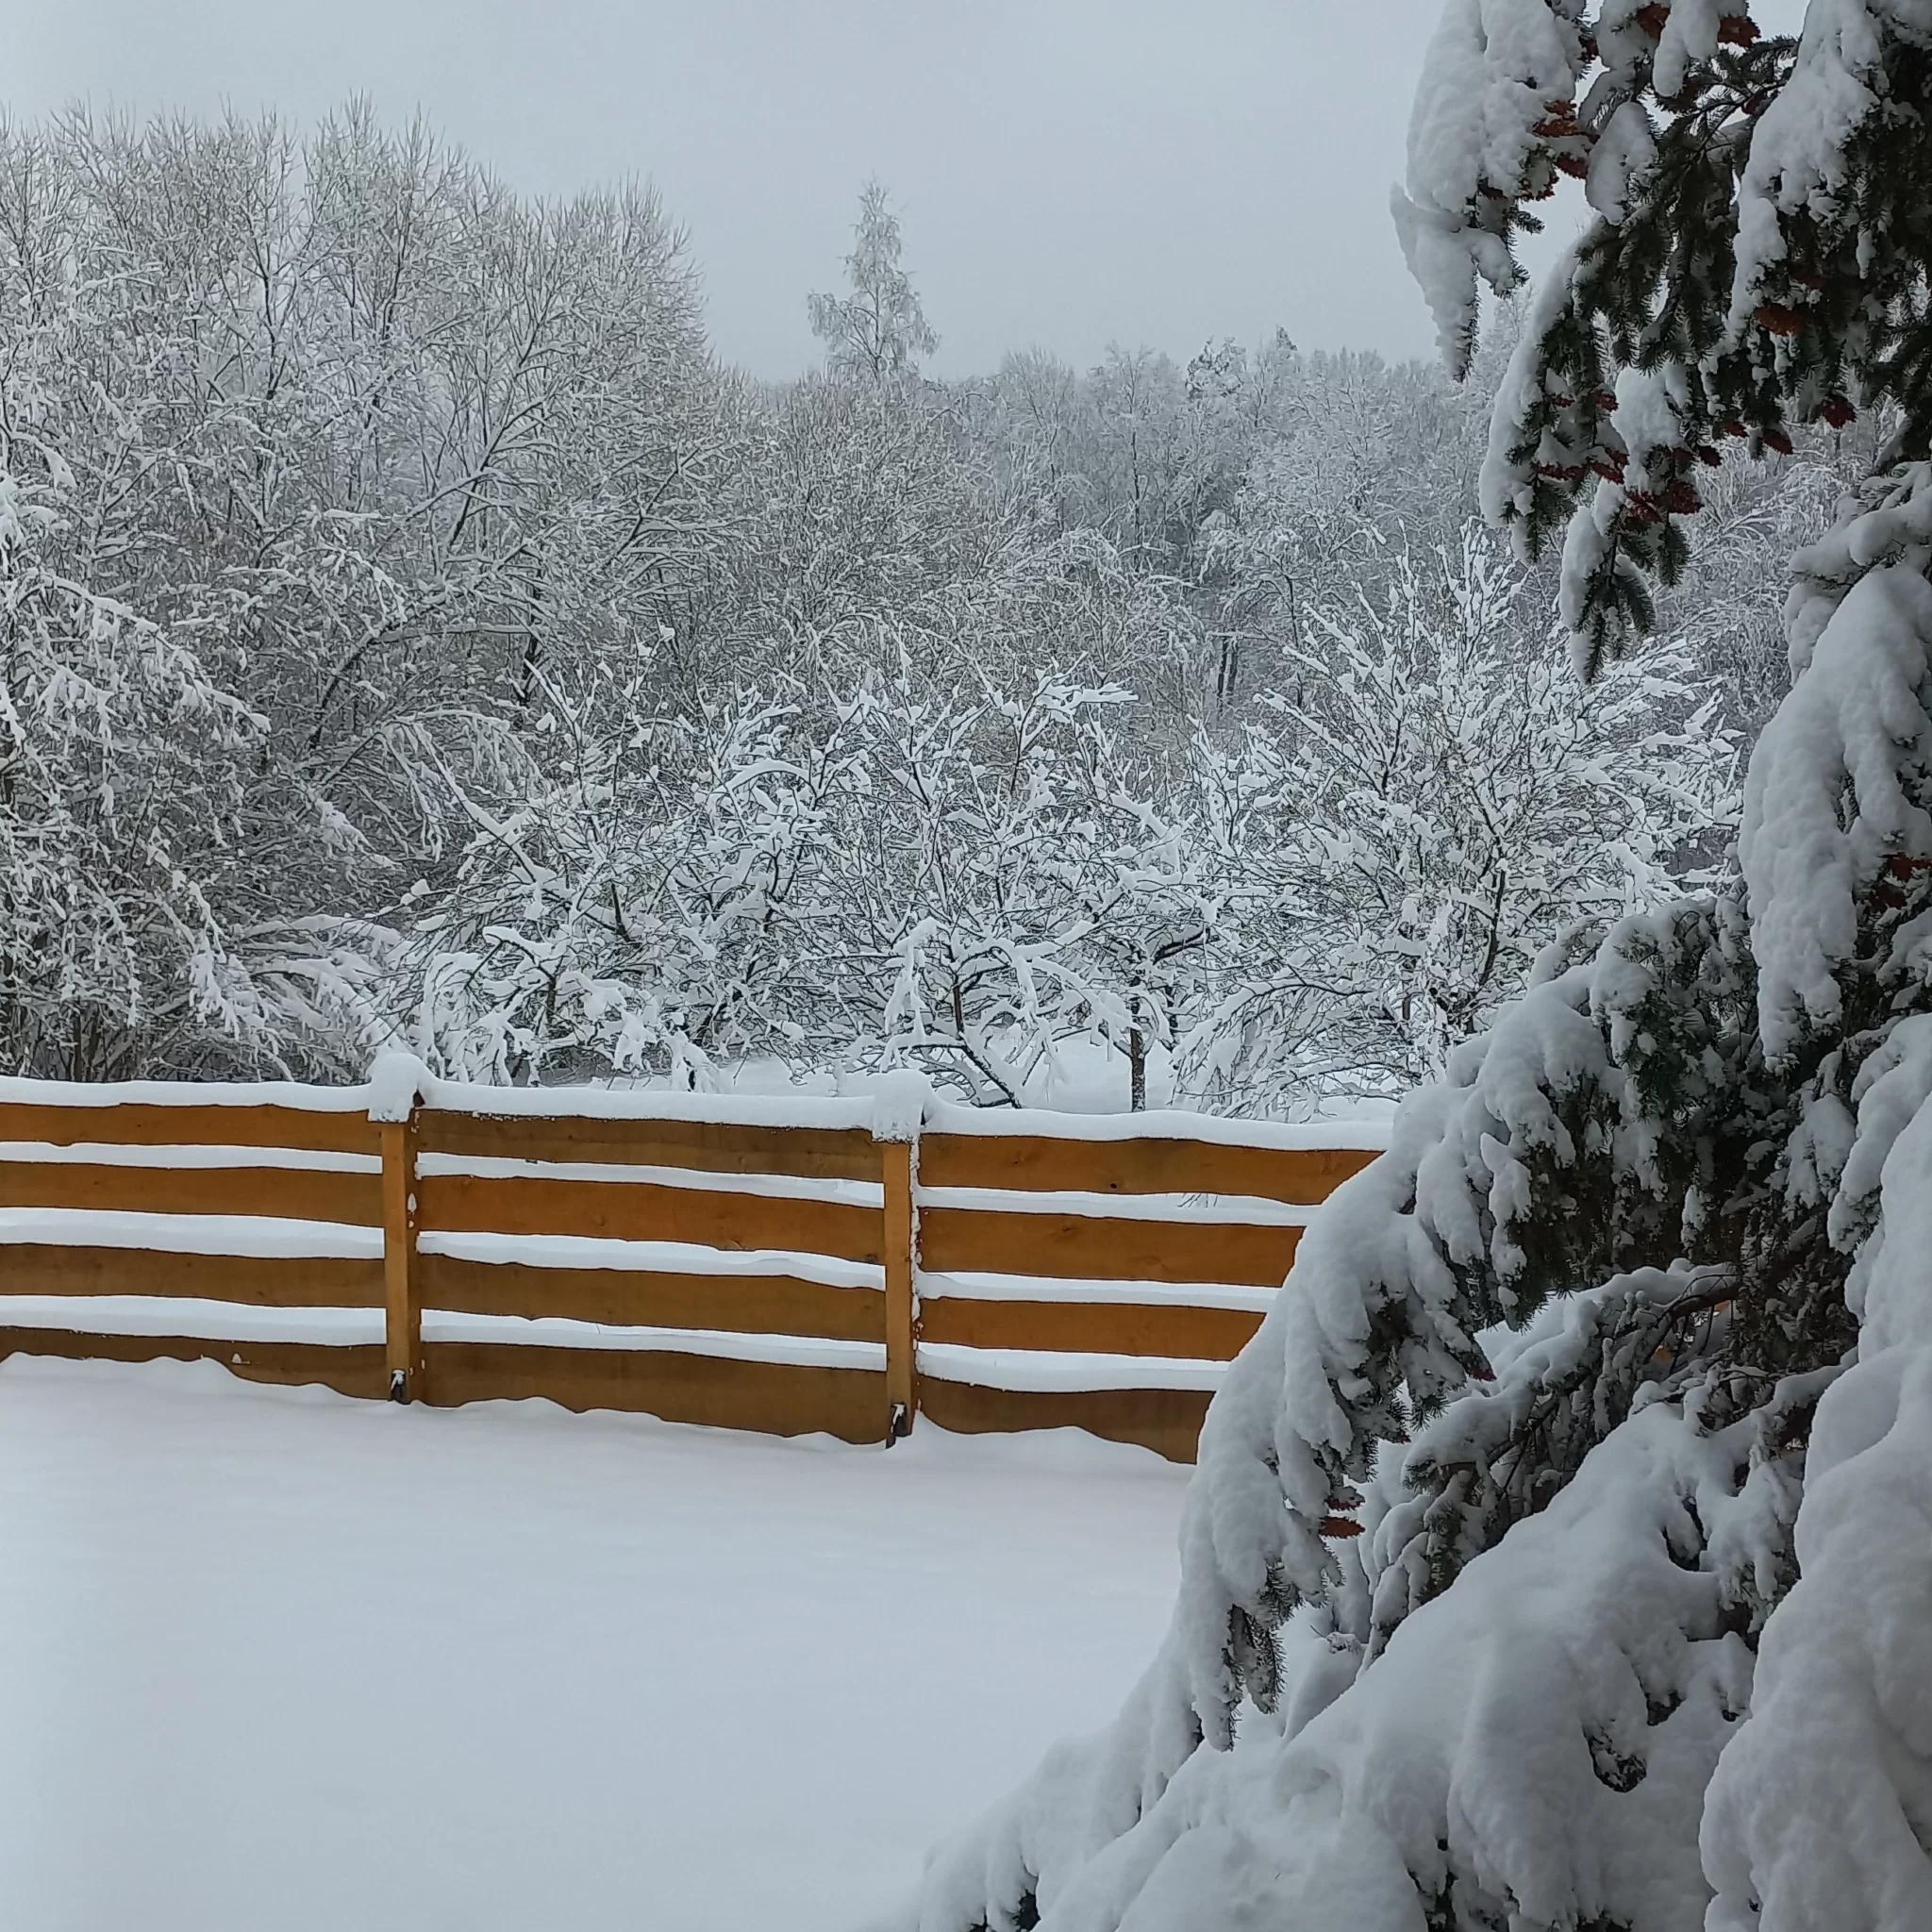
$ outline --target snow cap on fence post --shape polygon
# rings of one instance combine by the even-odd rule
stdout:
[[[373,1122],[407,1122],[419,1103],[428,1098],[435,1078],[424,1062],[413,1055],[399,1051],[385,1051],[374,1059],[367,1083],[370,1098],[368,1116]]]
[[[874,1103],[872,1132],[874,1141],[917,1142],[933,1095],[928,1077],[914,1070],[894,1070],[878,1076],[871,1087]]]

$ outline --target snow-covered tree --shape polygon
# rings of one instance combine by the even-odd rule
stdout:
[[[875,1040],[888,1058],[911,1058],[977,1100],[1019,1104],[1074,1039],[1104,1041],[1127,1060],[1129,1106],[1144,1106],[1149,1054],[1174,1041],[1217,950],[1231,856],[1175,774],[1128,752],[1118,719],[1135,703],[1129,691],[1037,668],[998,683],[982,673],[961,691],[905,676],[867,703],[880,813],[873,861],[847,890],[869,908],[874,947],[890,954],[896,970]]]
[[[9,1071],[92,1079],[176,1061],[181,1036],[203,1024],[238,1037],[258,1030],[245,972],[233,958],[221,879],[244,867],[250,772],[265,722],[207,674],[191,627],[164,626],[89,587],[80,575],[92,561],[75,545],[76,479],[61,454],[21,419],[32,411],[15,375],[8,382],[0,486],[0,1051]]]
[[[472,795],[508,794],[538,670],[601,652],[630,624],[678,617],[716,576],[720,512],[701,502],[723,434],[681,242],[648,193],[628,190],[550,208],[520,202],[420,126],[391,134],[356,107],[300,142],[272,120],[135,124],[72,115],[46,126],[0,128],[0,328],[4,328],[15,677],[62,660],[98,702],[22,707],[15,751],[70,800],[93,790],[98,838],[126,841],[142,861],[73,863],[74,890],[93,895],[104,933],[143,934],[139,994],[71,1010],[92,1044],[63,1049],[69,1070],[360,1066],[379,1017],[388,956],[364,915],[464,835],[446,771]],[[175,908],[160,921],[147,874],[165,850]],[[153,801],[163,829],[148,841],[142,797]]]
[[[1585,689],[1543,650],[1520,575],[1499,561],[1481,532],[1465,528],[1457,551],[1424,563],[1407,555],[1380,563],[1381,593],[1357,584],[1353,600],[1305,612],[1307,646],[1286,645],[1250,736],[1250,760],[1265,796],[1253,807],[1244,914],[1215,1009],[1203,1024],[1192,1053],[1252,1108],[1308,1087],[1381,1081],[1395,1091],[1441,1074],[1448,1055],[1523,989],[1537,954],[1567,924],[1621,918],[1712,876],[1737,825],[1736,749],[1682,646],[1654,650]]]
[[[1642,573],[1677,574],[1712,428],[1775,451],[1808,419],[1876,412],[1888,425],[1872,477],[1792,558],[1790,689],[1751,756],[1735,885],[1568,933],[1539,960],[1532,986],[1400,1108],[1391,1149],[1317,1213],[1280,1298],[1210,1408],[1182,1527],[1182,1590],[1166,1643],[1112,1727],[1052,1756],[1026,1787],[933,1862],[916,1916],[923,1932],[1211,1929],[1318,1921],[1391,1932],[1907,1932],[1932,1918],[1926,1685],[1932,1682],[1932,397],[1924,386],[1931,193],[1924,130],[1932,19],[1921,0],[1813,0],[1798,42],[1765,40],[1743,0],[1448,0],[1419,97],[1398,223],[1453,362],[1471,357],[1478,276],[1513,283],[1512,238],[1557,171],[1585,176],[1593,219],[1536,302],[1497,406],[1485,507],[1527,540],[1567,511],[1561,612],[1595,674],[1651,608]]]
[[[812,331],[826,344],[828,366],[835,375],[883,384],[917,375],[919,357],[934,354],[939,341],[926,320],[920,298],[901,262],[902,243],[900,223],[884,185],[873,178],[862,187],[853,248],[846,258],[847,294],[813,293],[808,300]]]
[[[652,649],[636,641],[624,660],[601,659],[575,681],[541,668],[534,675],[532,744],[513,797],[505,802],[469,792],[455,771],[443,775],[470,827],[449,881],[414,886],[396,909],[389,1009],[394,1032],[429,1063],[458,1077],[521,1084],[602,1074],[668,1076],[675,1086],[714,1086],[721,1063],[775,1054],[806,1065],[833,1058],[843,1039],[838,1022],[827,878],[850,817],[844,804],[867,783],[852,731],[807,711],[802,693],[764,698],[739,689],[705,706],[693,721],[652,710]]]

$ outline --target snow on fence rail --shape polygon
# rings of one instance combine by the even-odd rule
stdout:
[[[391,1060],[364,1087],[0,1084],[0,1351],[125,1358],[211,1356],[246,1376],[443,1404],[524,1395],[714,1424],[877,1441],[924,1414],[953,1430],[1004,1430],[1073,1424],[1191,1460],[1205,1405],[1285,1274],[1308,1209],[1378,1150],[1380,1128],[1354,1122],[1296,1130],[1174,1113],[1103,1119],[954,1108],[903,1081],[862,1100],[770,1100],[458,1086]]]

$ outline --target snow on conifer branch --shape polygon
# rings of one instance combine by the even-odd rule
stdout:
[[[1885,908],[1868,905],[1932,864],[1932,583],[1903,564],[1874,568],[1839,603],[1786,703],[1765,730],[1749,772],[1740,854],[1750,893],[1765,1043],[1774,1057],[1790,1051],[1806,1027],[1830,1026],[1842,1012],[1839,974],[1853,967],[1861,934]],[[1913,976],[1921,936],[1907,924],[1888,934],[1889,953],[1856,969],[1895,978],[1902,966]]]
[[[1606,0],[1593,15],[1565,4],[1532,27],[1512,8],[1507,33],[1457,0],[1447,8],[1417,102],[1408,188],[1396,203],[1404,246],[1435,312],[1452,368],[1467,367],[1475,323],[1477,272],[1502,293],[1521,280],[1508,242],[1557,167],[1581,171],[1594,217],[1539,298],[1499,401],[1483,504],[1535,556],[1565,522],[1563,610],[1588,671],[1654,622],[1652,584],[1676,583],[1690,555],[1684,524],[1701,509],[1700,466],[1720,463],[1724,439],[1788,455],[1804,425],[1843,428],[1860,410],[1903,409],[1907,423],[1924,423],[1931,401],[1924,359],[1910,348],[1927,315],[1924,122],[1911,108],[1932,77],[1926,22],[1917,2],[1813,6],[1801,42],[1761,35],[1743,0]],[[1639,372],[1673,395],[1672,435],[1633,447],[1624,378]],[[1529,74],[1550,95],[1535,122],[1524,91]],[[1556,55],[1566,34],[1577,52],[1567,75]]]
[[[1478,277],[1499,295],[1513,290],[1523,278],[1511,246],[1516,234],[1536,225],[1521,206],[1553,192],[1557,171],[1579,172],[1588,144],[1573,115],[1575,86],[1587,61],[1580,0],[1448,0],[1428,52],[1409,126],[1407,187],[1393,192],[1391,204],[1406,259],[1429,303],[1444,360],[1457,377],[1467,373],[1476,340]]]

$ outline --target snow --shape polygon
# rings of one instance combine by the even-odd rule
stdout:
[[[1720,29],[1724,11],[1724,0],[1672,0],[1658,42],[1653,72],[1653,88],[1658,98],[1670,98],[1679,93],[1690,65],[1709,61],[1718,51]]]
[[[1359,1148],[1377,1152],[1389,1144],[1392,1107],[1362,1102],[1359,1115],[1296,1124],[1276,1124],[1171,1109],[1099,1115],[1034,1108],[977,1108],[939,1101],[926,1115],[926,1133],[1056,1138],[1086,1141],[1172,1139],[1292,1151]]]
[[[1539,140],[1531,131],[1554,101],[1570,102],[1584,63],[1568,0],[1448,0],[1424,61],[1408,130],[1406,189],[1392,191],[1391,207],[1406,261],[1431,308],[1443,358],[1455,375],[1466,374],[1475,330],[1478,275],[1500,294],[1521,280],[1502,235],[1478,221],[1474,208],[1485,186],[1513,196],[1520,192]]]
[[[1570,303],[1577,264],[1574,243],[1565,248],[1535,288],[1526,304],[1521,329],[1499,382],[1491,410],[1485,456],[1477,475],[1478,503],[1486,522],[1494,526],[1511,524],[1517,555],[1526,559],[1527,546],[1520,520],[1528,514],[1532,500],[1536,452],[1521,460],[1510,454],[1524,441],[1531,414],[1546,406],[1548,378],[1543,366],[1543,341]]]
[[[292,1082],[137,1081],[84,1083],[0,1076],[0,1102],[93,1108],[122,1105],[282,1107],[323,1112],[361,1113],[375,1120],[406,1118],[412,1095],[428,1107],[493,1116],[572,1117],[626,1121],[659,1120],[772,1126],[871,1129],[875,1107],[870,1096],[839,1098],[799,1093],[691,1093],[595,1084],[522,1088],[447,1080],[431,1075],[408,1055],[379,1055],[370,1082],[333,1088]]]
[[[916,1141],[934,1101],[931,1084],[924,1075],[910,1070],[896,1070],[875,1077],[871,1084],[874,1108],[872,1129],[874,1138],[883,1141]]]
[[[1609,114],[1590,154],[1585,193],[1591,207],[1613,226],[1624,221],[1639,180],[1654,163],[1657,151],[1654,131],[1644,108],[1635,100],[1624,100]]]
[[[368,1085],[369,1099],[368,1111],[372,1121],[394,1123],[407,1121],[435,1084],[435,1077],[419,1058],[400,1052],[379,1054],[373,1065]]]
[[[1561,1174],[1615,1135],[1619,1168],[1641,1187],[1655,1158],[1620,1061],[1672,948],[1724,943],[1723,908],[1696,904],[1623,922],[1591,962],[1554,948],[1526,994],[1398,1110],[1389,1156],[1341,1186],[1309,1223],[1290,1277],[1246,1351],[1224,1371],[1182,1517],[1182,1588],[1162,1646],[1108,1731],[1062,1747],[1006,1804],[957,1838],[894,1925],[946,1932],[1026,1923],[1032,1893],[1053,1932],[1180,1932],[1206,1924],[1346,1923],[1353,1932],[1418,1932],[1419,1904],[1455,1887],[1457,1923],[1505,1924],[1509,1898],[1525,1931],[1604,1918],[1654,1932],[1693,1932],[1706,1901],[1696,1842],[1699,1801],[1718,1753],[1748,1704],[1749,1652],[1735,1632],[1750,1606],[1770,1600],[1798,1491],[1773,1412],[1706,1419],[1657,1388],[1586,1457],[1601,1396],[1574,1375],[1608,1347],[1653,1356],[1640,1317],[1713,1290],[1696,1271],[1641,1271],[1550,1305],[1489,1365],[1468,1318],[1537,1291],[1523,1225],[1538,1206],[1529,1167]],[[1454,1587],[1440,1593],[1430,1537],[1455,1538],[1459,1491],[1433,1516],[1424,1464],[1491,1466],[1511,1422],[1545,1399],[1574,1405],[1580,1469],[1546,1509],[1483,1518],[1484,1492],[1471,1488]],[[1494,1291],[1471,1297],[1458,1278],[1492,1270]]]
[[[519,1158],[425,1153],[418,1157],[417,1171],[423,1175],[463,1174],[490,1178],[533,1178],[617,1184],[635,1183],[698,1191],[717,1191],[776,1198],[827,1201],[877,1208],[883,1200],[880,1183],[766,1174],[716,1173],[697,1168],[608,1162],[538,1161]]]
[[[1932,1298],[1925,1291],[1932,1220],[1932,1015],[1905,1018],[1858,1071],[1857,1126],[1829,1210],[1833,1241],[1858,1253],[1846,1295],[1861,1320],[1858,1358],[1823,1396],[1811,1433],[1795,1536],[1800,1579],[1765,1624],[1751,1715],[1719,1767],[1710,1793],[1704,1843],[1706,1867],[1717,1888],[1709,1932],[1803,1932],[1827,1923],[1835,1932],[1880,1932],[1932,1924],[1932,1627],[1924,1611],[1932,1597]]]
[[[1707,1892],[1698,1872],[1699,1795],[1749,1696],[1751,1654],[1724,1622],[1719,1576],[1698,1563],[1703,1525],[1725,1518],[1738,1431],[1701,1438],[1670,1404],[1645,1409],[1591,1454],[1567,1489],[1464,1569],[1453,1589],[1416,1610],[1366,1669],[1320,1641],[1304,1616],[1293,1624],[1280,1714],[1248,1711],[1231,1752],[1194,1751],[1171,1777],[1148,1776],[1146,1744],[1159,1702],[1158,1663],[1109,1731],[1058,1748],[1026,1787],[940,1850],[922,1889],[879,1932],[966,1932],[992,1901],[1007,1914],[1036,1887],[1043,1932],[1201,1932],[1202,1926],[1333,1926],[1352,1932],[1421,1932],[1421,1899],[1451,1890],[1467,1923],[1542,1928],[1599,1920],[1657,1932],[1699,1932]]]
[[[1846,146],[1862,123],[1881,106],[1876,87],[1889,39],[1923,42],[1932,35],[1932,0],[1808,0],[1793,74],[1761,115],[1754,131],[1738,194],[1738,238],[1730,318],[1734,331],[1748,325],[1769,274],[1786,254],[1784,221],[1804,211],[1828,223],[1844,218],[1838,191],[1844,185]]]
[[[1932,568],[1932,463],[1915,462],[1867,479],[1853,496],[1840,504],[1840,517],[1830,531],[1794,552],[1790,562],[1794,580],[1784,612],[1791,679],[1795,682],[1810,665],[1818,639],[1850,587],[1872,564],[1895,563],[1923,575]]]
[[[1904,1316],[1907,1336],[1919,1296],[1912,1274],[1931,1249],[1932,1229],[1916,1224],[1927,1207],[1914,1186],[1904,1183],[1914,1168],[1911,1135],[1928,1132],[1926,1104],[1932,1097],[1932,1015],[1919,1014],[1901,1020],[1858,1068],[1851,1094],[1857,1112],[1845,1140],[1826,1156],[1815,1132],[1811,1140],[1816,1165],[1837,1180],[1827,1213],[1827,1231],[1834,1247],[1859,1253],[1846,1291],[1854,1312],[1871,1324],[1874,1342],[1907,1337],[1887,1332]],[[1902,1141],[1907,1143],[1890,1199],[1880,1215],[1888,1168]],[[1877,1308],[1869,1307],[1871,1282],[1875,1274],[1881,1283]],[[1835,1128],[1842,1123],[1841,1106],[1825,1115]]]
[[[0,1327],[134,1337],[184,1337],[217,1342],[295,1342],[327,1346],[381,1345],[385,1338],[385,1311],[376,1307],[266,1307],[186,1296],[99,1295],[55,1296],[0,1294]]]
[[[919,1373],[933,1379],[1022,1392],[1065,1392],[1113,1390],[1175,1390],[1214,1391],[1224,1384],[1230,1364],[1224,1361],[1131,1355],[977,1347],[921,1341],[918,1346]]]
[[[1807,1457],[1806,1495],[1795,1524],[1801,1577],[1763,1629],[1751,1716],[1719,1764],[1708,1797],[1704,1840],[1706,1867],[1717,1889],[1708,1932],[1897,1932],[1932,1924],[1932,1859],[1924,1850],[1932,1807],[1932,1347],[1923,1342],[1882,1349],[1844,1374],[1821,1401]],[[1921,1199],[1932,1191],[1932,1169],[1915,1174]],[[1917,1250],[1921,1284],[1926,1249]]]
[[[1611,425],[1629,456],[1624,486],[1627,491],[1663,491],[1671,478],[1668,468],[1653,475],[1648,466],[1655,455],[1682,445],[1685,440],[1683,415],[1688,404],[1688,380],[1680,365],[1666,363],[1652,371],[1624,366],[1617,372]]]
[[[316,1112],[366,1113],[372,1100],[368,1086],[325,1087],[295,1082],[225,1082],[217,1084],[187,1081],[134,1080],[116,1082],[74,1082],[7,1075],[0,1077],[0,1104],[89,1108],[142,1105],[182,1106],[283,1107]]]
[[[944,1298],[1002,1301],[1121,1303],[1234,1309],[1265,1313],[1279,1294],[1277,1288],[1238,1284],[1168,1283],[1116,1279],[1045,1277],[976,1271],[921,1272],[918,1283],[922,1302]]]
[[[380,1172],[380,1156],[320,1150],[281,1149],[214,1144],[178,1145],[143,1145],[109,1142],[61,1142],[0,1141],[0,1162],[20,1162],[168,1168],[268,1168],[373,1174]]]
[[[1157,1641],[1174,1582],[1174,1530],[1185,1474],[1152,1455],[1065,1431],[1021,1440],[952,1438],[925,1424],[891,1452],[689,1428],[524,1402],[438,1412],[242,1384],[213,1366],[74,1364],[11,1359],[0,1375],[0,1924],[56,1932],[846,1932],[913,1885],[924,1845],[988,1801],[1058,1734],[1096,1724]]]
[[[422,1318],[425,1342],[478,1342],[512,1345],[634,1350],[696,1355],[708,1357],[808,1367],[885,1372],[886,1353],[884,1343],[827,1338],[637,1324],[604,1324],[565,1318],[491,1315],[425,1308]]]
[[[130,1210],[0,1208],[0,1243],[137,1249],[180,1254],[202,1254],[266,1258],[310,1257],[381,1258],[383,1243],[382,1230],[355,1224],[242,1215],[192,1215]]]
[[[874,1110],[870,1097],[840,1098],[796,1093],[701,1093],[593,1085],[516,1088],[437,1079],[424,1097],[429,1106],[481,1114],[546,1117],[568,1116],[624,1121],[660,1120],[778,1127],[872,1128]]]
[[[312,1307],[273,1307],[184,1296],[100,1295],[80,1297],[0,1294],[0,1326],[96,1335],[192,1338],[211,1342],[295,1342],[327,1346],[380,1345],[385,1340],[384,1312],[378,1308]],[[803,1367],[884,1372],[885,1345],[862,1341],[648,1324],[598,1324],[569,1318],[488,1314],[424,1308],[421,1329],[425,1341],[658,1352]]]
[[[1081,1191],[1028,1190],[922,1185],[917,1195],[922,1207],[1043,1215],[1074,1214],[1085,1218],[1141,1220],[1199,1224],[1305,1226],[1317,1204],[1284,1203],[1258,1196],[1180,1194],[1105,1194]]]
[[[1357,1100],[1337,1116],[1291,1125],[1242,1120],[1176,1108],[1103,1114],[1077,1108],[977,1108],[937,1100],[925,1076],[906,1071],[865,1076],[845,1095],[771,1091],[757,1082],[708,1094],[674,1091],[666,1088],[600,1084],[519,1088],[444,1080],[426,1074],[401,1075],[421,1065],[407,1054],[379,1056],[371,1082],[336,1089],[297,1083],[137,1081],[88,1084],[0,1076],[0,1102],[94,1108],[123,1105],[280,1107],[391,1118],[408,1114],[408,1094],[437,1109],[497,1116],[709,1123],[774,1127],[862,1128],[884,1141],[916,1139],[922,1132],[1097,1141],[1168,1139],[1294,1151],[1354,1148],[1376,1150],[1388,1144],[1390,1105]],[[315,1165],[367,1161],[372,1156],[326,1157],[275,1150],[237,1150],[237,1158],[270,1164]],[[124,1158],[145,1164],[177,1164],[183,1150],[157,1147],[127,1151]],[[462,1171],[486,1171],[464,1157]],[[735,1175],[722,1185],[743,1186],[747,1177]]]
[[[713,1274],[722,1278],[783,1275],[833,1287],[882,1290],[883,1267],[804,1251],[719,1249],[702,1244],[665,1241],[635,1241],[594,1237],[430,1231],[419,1235],[419,1252],[492,1264],[514,1263],[536,1267]]]
[[[382,1309],[362,1307],[271,1307],[194,1297],[114,1294],[81,1296],[0,1295],[0,1328],[44,1329],[81,1334],[193,1338],[214,1342],[299,1342],[330,1346],[380,1344],[386,1336]],[[425,1307],[421,1326],[425,1341],[668,1352],[745,1361],[883,1372],[886,1360],[883,1343],[810,1336],[649,1324],[602,1324],[563,1317],[486,1314]],[[1075,1351],[1037,1351],[921,1342],[920,1372],[936,1379],[1025,1392],[1148,1389],[1217,1390],[1230,1366],[1224,1361]],[[1159,1298],[1185,1306],[1230,1306],[1229,1302],[1169,1290]],[[1146,1300],[1150,1296],[1035,1293],[1030,1299]],[[1019,1290],[1049,1286],[1015,1278]]]
[[[1889,563],[1872,569],[1845,594],[1818,637],[1808,663],[1760,738],[1748,771],[1740,858],[1748,891],[1759,983],[1759,1012],[1766,1051],[1774,1060],[1794,1048],[1806,1024],[1829,1025],[1841,1010],[1836,973],[1850,958],[1857,936],[1857,896],[1870,890],[1891,855],[1932,859],[1932,817],[1914,799],[1909,785],[1932,767],[1932,585],[1911,569]]]

